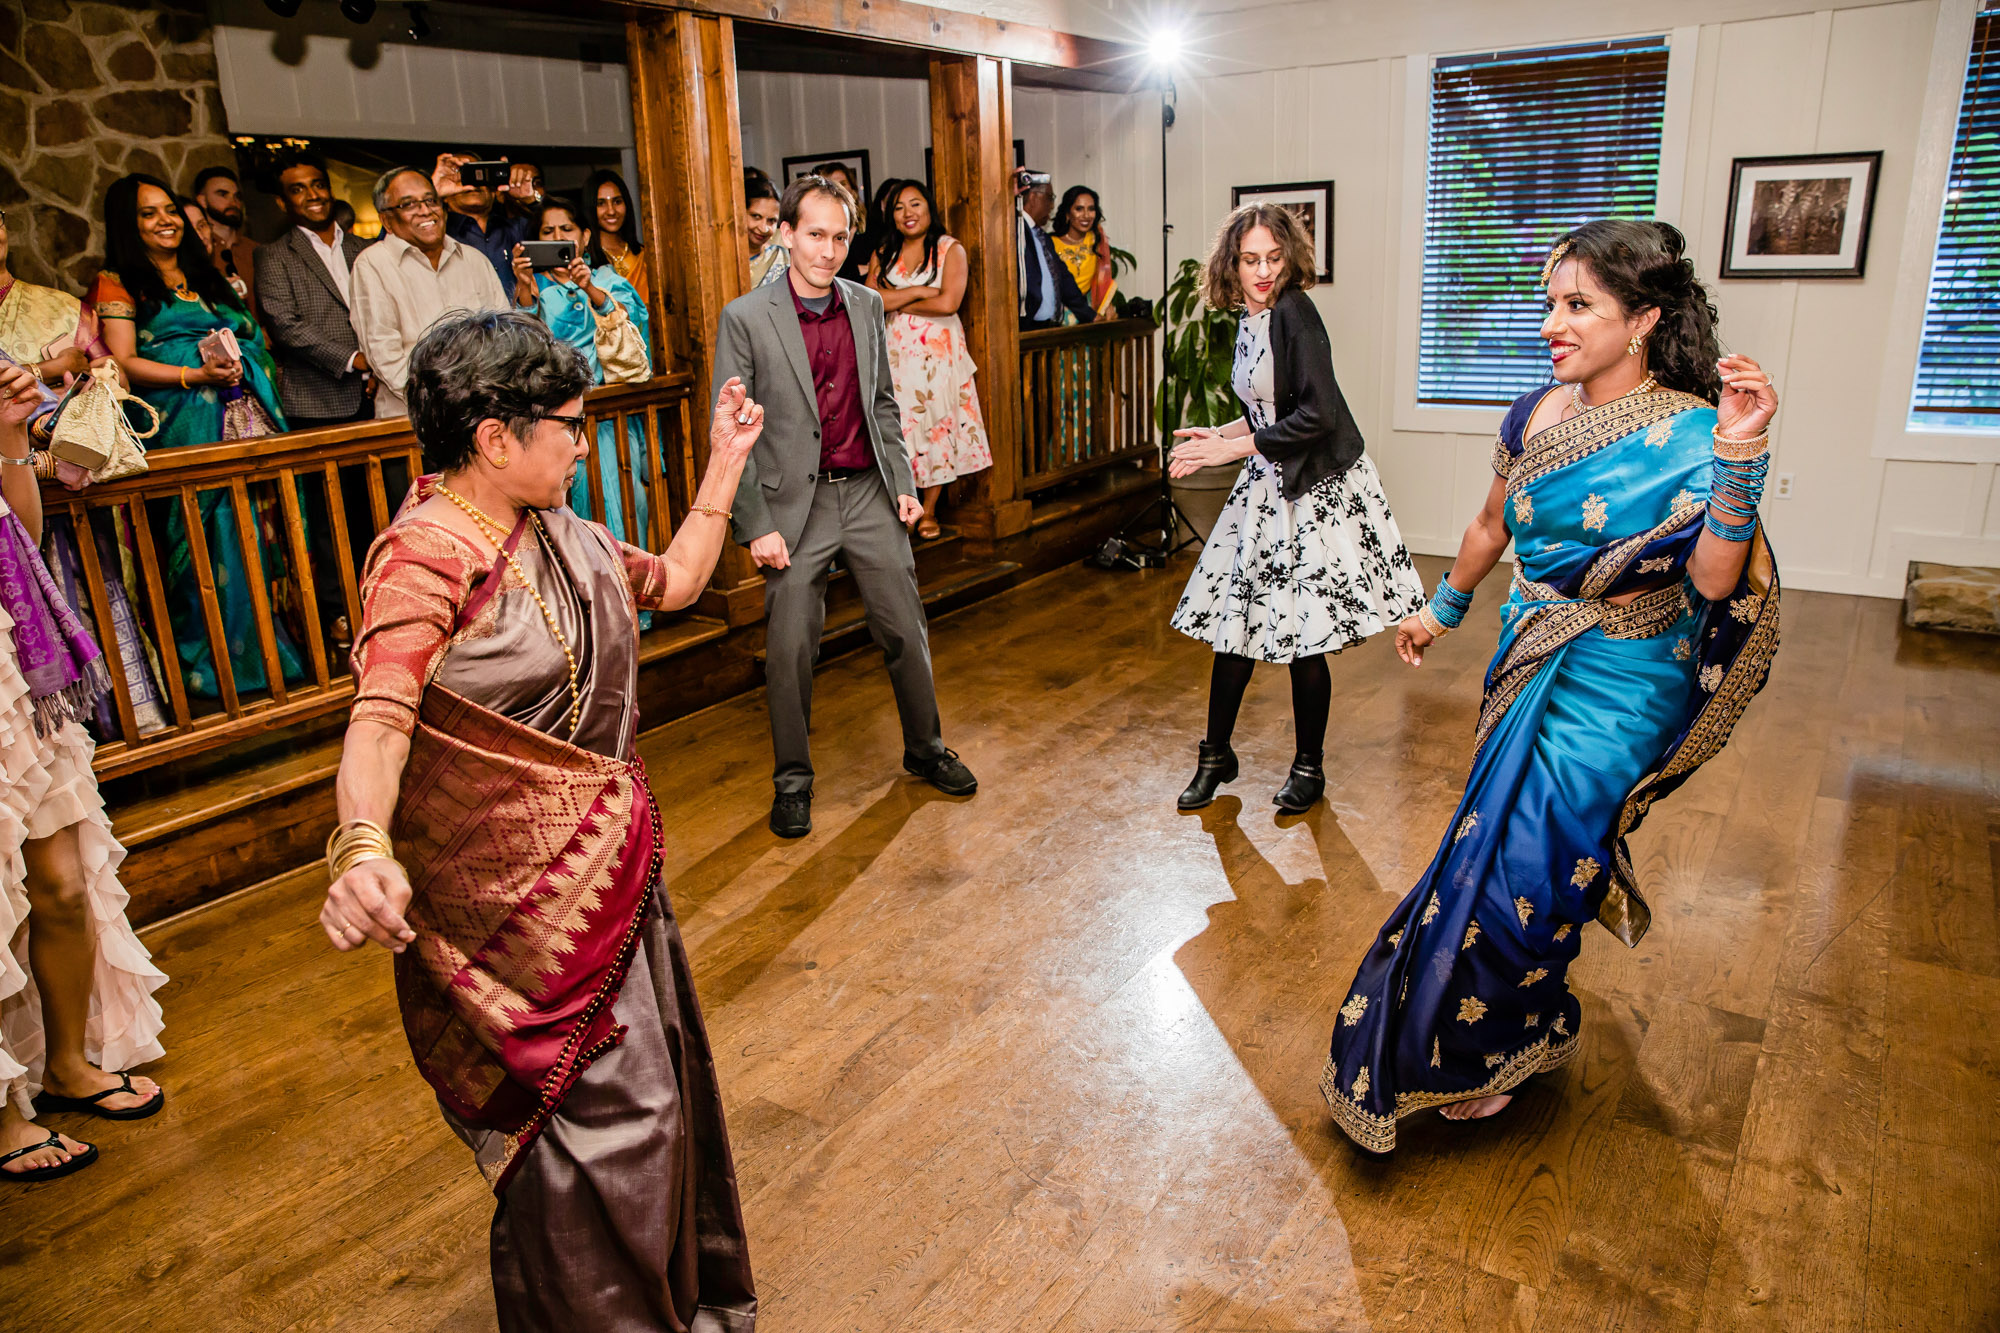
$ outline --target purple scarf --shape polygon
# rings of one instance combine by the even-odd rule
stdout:
[[[100,650],[60,592],[40,554],[17,514],[8,508],[0,516],[0,605],[14,622],[12,636],[20,668],[29,688],[37,735],[48,736],[74,718],[85,715],[111,684]]]

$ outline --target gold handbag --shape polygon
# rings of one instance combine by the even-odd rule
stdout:
[[[153,437],[161,426],[158,413],[149,403],[126,392],[120,383],[115,365],[107,361],[96,366],[67,393],[53,424],[49,448],[54,457],[88,470],[94,482],[110,481],[148,470],[144,441]],[[152,425],[142,433],[134,428],[123,406],[127,403],[137,404],[152,419]]]

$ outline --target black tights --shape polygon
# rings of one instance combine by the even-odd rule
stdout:
[[[1289,663],[1298,754],[1317,761],[1322,754],[1330,710],[1331,678],[1325,655],[1298,658]],[[1206,741],[1212,745],[1228,744],[1255,664],[1250,657],[1218,652],[1214,656]]]

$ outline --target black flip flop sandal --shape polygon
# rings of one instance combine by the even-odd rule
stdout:
[[[136,1095],[129,1073],[120,1073],[121,1085],[84,1098],[70,1098],[45,1091],[34,1096],[33,1105],[38,1112],[52,1113],[71,1112],[88,1114],[107,1120],[128,1121],[146,1118],[158,1112],[164,1105],[164,1090],[159,1091],[149,1100],[137,1106],[123,1109],[110,1109],[99,1105],[103,1099],[121,1092]]]
[[[0,1169],[0,1179],[23,1183],[30,1183],[55,1179],[80,1170],[94,1163],[100,1154],[96,1145],[86,1145],[81,1153],[71,1156],[69,1160],[52,1166],[29,1168],[16,1171]],[[47,1140],[0,1156],[0,1168],[18,1158],[52,1147],[60,1148],[62,1135],[52,1130]]]

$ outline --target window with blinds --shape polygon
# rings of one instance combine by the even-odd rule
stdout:
[[[1917,427],[2000,430],[2000,10],[1989,7],[1976,18],[1922,332],[1910,424]]]
[[[1537,334],[1544,314],[1539,278],[1549,244],[1562,232],[1590,218],[1652,215],[1656,199],[1669,52],[1665,36],[1437,59],[1432,67],[1428,169],[1417,388],[1419,403],[1434,406],[1506,404],[1550,377],[1547,351]]]

